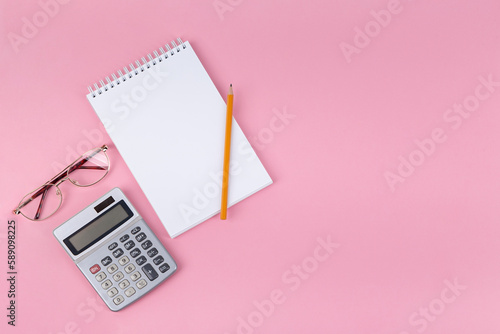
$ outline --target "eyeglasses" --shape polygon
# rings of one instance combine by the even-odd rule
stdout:
[[[110,169],[110,162],[106,153],[108,146],[104,145],[86,152],[51,179],[25,196],[20,202],[17,208],[13,210],[13,214],[21,214],[28,219],[35,221],[45,220],[54,214],[60,207],[62,203],[62,193],[58,186],[68,179],[73,184],[80,187],[86,187],[94,185],[105,177],[108,173]],[[39,201],[34,200],[41,196]]]

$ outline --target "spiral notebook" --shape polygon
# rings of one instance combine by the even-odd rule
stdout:
[[[226,104],[202,65],[189,42],[178,39],[129,66],[94,85],[87,97],[115,145],[171,237],[175,237],[220,212]],[[229,191],[228,204],[232,205],[271,184],[271,179],[237,123],[233,117]]]

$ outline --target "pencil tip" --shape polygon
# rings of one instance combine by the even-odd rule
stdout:
[[[230,87],[232,87],[232,84],[230,84]]]

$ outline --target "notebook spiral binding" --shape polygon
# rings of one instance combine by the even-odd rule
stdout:
[[[138,75],[151,67],[164,60],[168,59],[169,56],[173,56],[181,50],[187,48],[181,38],[177,38],[177,44],[175,41],[171,41],[172,48],[168,43],[165,44],[166,50],[161,47],[159,49],[160,55],[156,49],[153,53],[154,57],[150,54],[147,55],[149,61],[144,57],[141,58],[142,63],[138,60],[135,61],[136,67],[131,63],[129,64],[130,70],[125,66],[123,69],[124,73],[119,69],[116,74],[114,73],[111,74],[112,80],[108,76],[105,78],[107,82],[105,84],[104,80],[100,80],[99,83],[94,83],[94,89],[88,85],[88,89],[93,98],[113,88],[126,80]]]

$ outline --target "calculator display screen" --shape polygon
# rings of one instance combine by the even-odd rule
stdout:
[[[84,226],[64,240],[64,242],[72,252],[75,255],[79,254],[93,245],[116,229],[128,220],[133,214],[123,200],[120,201],[111,208]]]

